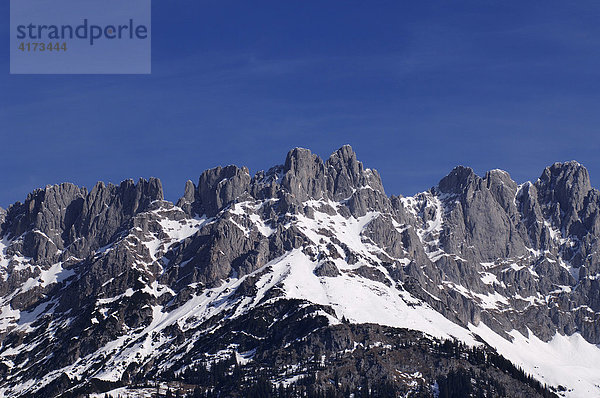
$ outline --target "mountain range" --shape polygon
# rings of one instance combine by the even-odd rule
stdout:
[[[203,172],[196,183],[188,181],[177,204],[164,200],[161,182],[155,178],[123,181],[120,185],[98,183],[90,190],[66,182],[36,190],[0,214],[0,397],[113,396],[148,396],[175,393],[190,396],[358,397],[533,396],[600,397],[600,192],[591,186],[587,169],[575,161],[554,164],[544,169],[537,181],[518,184],[503,170],[491,170],[481,177],[468,167],[458,166],[429,190],[410,197],[387,196],[378,172],[364,167],[347,144],[324,160],[302,147],[289,151],[283,164],[251,175],[246,167],[217,167]]]

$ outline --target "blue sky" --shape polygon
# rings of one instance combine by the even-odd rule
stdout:
[[[469,165],[479,174],[494,168],[506,169],[519,182],[537,178],[546,165],[575,158],[589,168],[593,183],[600,180],[600,137],[600,3],[589,1],[404,1],[382,2],[153,0],[153,74],[148,76],[46,76],[8,75],[9,1],[0,1],[0,65],[0,206],[6,207],[37,187],[67,181],[90,187],[98,180],[117,183],[124,179],[155,176],[162,179],[167,199],[175,200],[182,194],[186,179],[196,180],[205,168],[229,164],[246,165],[254,172],[283,162],[289,148],[303,146],[325,158],[343,144],[350,143],[366,166],[379,169],[388,194],[413,194],[433,186],[457,164]]]

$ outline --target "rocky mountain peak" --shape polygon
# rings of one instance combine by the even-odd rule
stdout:
[[[461,194],[465,193],[477,183],[480,181],[480,177],[475,174],[472,168],[461,166],[457,166],[445,177],[439,182],[438,187],[441,192],[449,194]]]
[[[200,212],[200,209],[196,208],[199,201],[198,194],[196,185],[190,180],[187,180],[185,186],[184,191],[184,195],[177,201],[177,206],[183,209],[187,214],[191,216]]]
[[[211,217],[217,214],[226,205],[248,190],[251,178],[250,179],[249,170],[245,167],[240,168],[234,165],[230,165],[225,167],[218,167],[207,170],[200,175],[197,189],[198,195],[198,208],[200,213]]]
[[[494,198],[506,212],[508,212],[511,216],[515,214],[517,210],[515,204],[515,197],[519,188],[517,183],[511,179],[510,175],[504,170],[494,170],[488,171],[483,179],[485,186]]]
[[[347,198],[357,189],[364,187],[369,187],[376,191],[385,194],[384,189],[378,173],[374,170],[363,168],[363,164],[357,160],[356,154],[350,145],[345,145],[332,154],[326,162],[326,168],[329,179],[329,190],[334,200],[338,200]]]
[[[327,197],[333,200],[341,200],[350,197],[356,190],[367,187],[382,194],[385,193],[379,174],[374,170],[364,168],[362,163],[357,160],[356,154],[350,145],[345,145],[336,151],[324,162],[318,156],[303,148],[296,148],[289,152],[285,162],[282,186],[299,200],[305,200],[309,198],[317,199]]]
[[[307,149],[301,148],[296,148],[288,152],[284,166],[284,176],[280,185],[285,189],[299,201],[303,201],[312,198],[318,199],[323,197],[326,189],[325,174],[325,167],[323,162],[318,156]]]
[[[128,214],[133,214],[141,209],[145,209],[154,201],[162,201],[164,198],[163,190],[161,181],[157,178],[152,177],[147,180],[140,178],[137,184],[131,179],[126,180],[121,183],[117,191],[122,201],[124,210]]]
[[[509,173],[503,170],[498,169],[494,169],[489,171],[485,173],[484,179],[487,183],[488,186],[499,185],[506,185],[510,189],[515,191],[518,187],[515,181],[512,180]]]
[[[59,185],[49,185],[44,188],[35,190],[28,195],[24,203],[18,202],[10,206],[6,214],[7,228],[1,232],[4,234],[7,233],[11,236],[18,236],[28,230],[36,229],[46,233],[53,231],[58,231],[66,227],[72,220],[72,212],[69,208],[70,204],[77,199],[81,199],[87,195],[87,190],[70,183],[63,183]]]
[[[577,211],[581,210],[585,198],[590,190],[592,189],[587,169],[582,165],[575,161],[571,161],[562,163],[558,162],[553,164],[552,166],[546,167],[536,183],[536,186],[540,195],[540,203],[558,202],[562,211],[567,212],[573,209]]]

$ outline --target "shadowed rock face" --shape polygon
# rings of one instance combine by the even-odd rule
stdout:
[[[516,329],[526,334],[528,329],[546,341],[556,333],[579,333],[594,344],[600,343],[599,192],[591,188],[587,169],[575,162],[557,163],[545,169],[536,183],[516,184],[505,171],[493,170],[480,177],[467,167],[459,166],[430,190],[407,198],[386,196],[380,176],[375,170],[365,169],[350,146],[343,146],[324,161],[306,149],[298,148],[289,151],[283,164],[250,176],[248,169],[234,166],[218,167],[202,172],[197,185],[189,180],[176,206],[164,200],[160,180],[127,180],[117,185],[99,183],[90,190],[66,183],[35,190],[22,202],[0,211],[0,307],[4,311],[0,323],[0,354],[14,363],[1,387],[18,391],[28,379],[40,380],[50,371],[77,365],[80,379],[90,378],[98,368],[109,367],[141,375],[150,374],[180,354],[187,340],[210,333],[251,310],[295,292],[290,272],[276,271],[288,257],[303,256],[310,278],[318,278],[323,287],[336,278],[352,277],[411,298],[432,308],[460,326],[482,322],[500,334]],[[116,352],[103,352],[103,346],[129,335],[115,346],[146,347],[135,361],[109,362]],[[342,320],[340,309],[357,303],[333,303],[314,307]],[[167,320],[159,324],[159,313]]]

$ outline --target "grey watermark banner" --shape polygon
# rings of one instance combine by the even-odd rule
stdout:
[[[151,0],[10,0],[10,74],[151,74]]]

